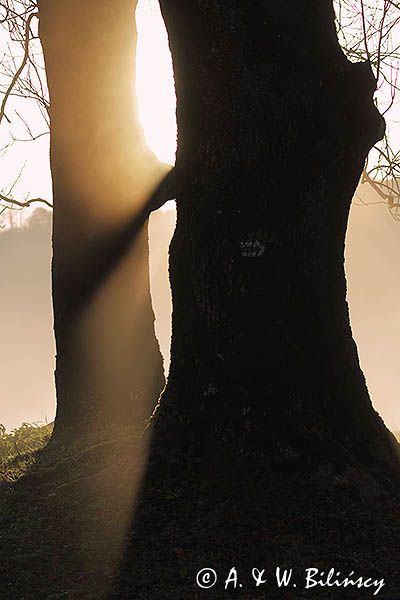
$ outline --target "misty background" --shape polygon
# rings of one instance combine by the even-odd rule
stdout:
[[[16,428],[23,422],[49,422],[53,420],[55,409],[54,368],[55,352],[52,321],[51,288],[51,212],[38,208],[28,220],[0,231],[1,274],[0,279],[0,362],[1,376],[0,421],[9,429]],[[356,196],[351,213],[346,246],[346,268],[348,284],[348,295],[353,333],[357,343],[361,362],[374,405],[391,429],[400,430],[400,416],[398,410],[398,390],[400,386],[400,373],[397,354],[400,329],[399,286],[397,260],[400,243],[400,224],[390,214],[386,205],[381,203],[364,206]],[[164,358],[164,367],[168,371],[171,324],[171,302],[168,275],[168,248],[175,224],[175,210],[172,202],[153,214],[150,221],[150,264],[152,297],[156,318],[156,332]],[[359,188],[359,196],[367,203],[377,202],[378,198],[367,184]]]

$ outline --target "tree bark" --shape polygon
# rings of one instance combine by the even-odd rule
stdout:
[[[367,63],[351,64],[344,56],[337,41],[332,2],[254,2],[250,11],[235,0],[223,2],[194,2],[182,9],[181,3],[165,0],[160,2],[168,30],[174,64],[178,105],[177,226],[170,250],[170,270],[173,300],[173,331],[170,378],[160,406],[157,427],[174,427],[178,417],[197,439],[210,435],[228,439],[247,452],[256,452],[279,461],[320,460],[328,456],[337,460],[356,460],[378,466],[383,460],[397,465],[397,449],[377,413],[373,410],[350,329],[344,268],[344,247],[349,207],[370,147],[383,135],[384,122],[373,104],[374,78]]]
[[[54,323],[57,351],[56,380],[57,402],[56,433],[70,428],[87,430],[105,426],[143,425],[164,384],[162,359],[154,331],[154,315],[150,298],[148,237],[145,209],[147,200],[167,172],[146,147],[138,117],[134,87],[136,53],[135,0],[125,0],[115,3],[105,0],[40,0],[40,35],[44,52],[51,103],[51,164],[54,200],[53,239],[53,293]]]
[[[377,470],[384,466],[398,470],[398,449],[394,439],[372,407],[350,326],[346,294],[344,247],[349,209],[368,151],[384,133],[384,122],[373,104],[375,81],[367,63],[352,64],[344,57],[337,40],[332,3],[306,0],[298,2],[254,2],[250,10],[237,0],[183,3],[171,0],[160,0],[173,56],[178,107],[177,202],[177,225],[170,249],[170,272],[173,300],[173,329],[170,376],[155,419],[155,442],[167,432],[169,443],[178,447],[184,438],[195,444],[200,455],[205,457],[210,440],[228,441],[242,453],[255,454],[273,463],[299,465],[325,462],[364,463]]]
[[[398,483],[398,446],[372,407],[352,336],[346,299],[344,248],[349,207],[369,149],[382,136],[384,123],[372,102],[375,82],[367,64],[349,64],[338,45],[331,2],[318,0],[273,1],[209,0],[160,0],[173,56],[177,99],[178,145],[176,168],[177,224],[170,249],[170,274],[173,305],[171,363],[167,385],[152,420],[152,438],[148,468],[135,514],[129,546],[115,588],[114,598],[169,597],[204,597],[195,577],[204,566],[216,569],[218,584],[204,593],[212,598],[247,597],[298,598],[297,590],[279,589],[271,583],[277,564],[288,564],[296,570],[321,561],[326,572],[341,560],[341,569],[358,571],[361,552],[368,573],[376,563],[372,549],[349,533],[349,522],[360,535],[384,543],[390,521],[398,524],[382,487]],[[234,564],[244,589],[224,589],[224,579]],[[269,584],[256,590],[250,573],[262,563]],[[360,499],[376,488],[376,495],[363,512]],[[379,505],[383,525],[371,524],[371,513]]]

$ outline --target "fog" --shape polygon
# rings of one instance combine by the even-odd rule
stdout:
[[[51,214],[38,209],[32,219],[24,226],[0,232],[1,273],[0,278],[1,309],[0,316],[0,356],[1,374],[0,421],[9,429],[17,427],[23,422],[42,422],[54,420],[55,398],[53,374],[55,353],[52,323],[50,276],[51,252]],[[400,430],[400,415],[397,405],[397,391],[400,387],[400,371],[397,367],[400,335],[400,321],[398,269],[397,263],[400,249],[400,223],[395,221],[384,204],[361,206],[355,201],[352,208],[346,245],[346,269],[348,281],[348,295],[353,332],[358,346],[361,362],[375,407],[392,429]],[[156,330],[167,371],[169,363],[169,353],[171,302],[168,278],[168,247],[175,221],[175,210],[160,210],[151,217],[150,232],[151,280],[153,303],[156,315]],[[364,186],[361,197],[370,202],[378,199]]]

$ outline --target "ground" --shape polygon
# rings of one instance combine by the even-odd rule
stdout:
[[[0,600],[25,600],[58,599],[101,600],[109,597],[154,600],[216,600],[236,597],[245,600],[329,600],[373,597],[373,589],[349,590],[329,588],[306,589],[300,584],[298,588],[279,589],[270,582],[255,589],[250,570],[255,567],[274,574],[276,566],[294,568],[299,583],[304,569],[314,567],[325,571],[332,567],[346,575],[353,570],[359,575],[385,579],[386,585],[376,597],[400,600],[400,504],[378,483],[366,474],[353,471],[335,472],[327,465],[314,473],[289,474],[273,472],[259,474],[235,471],[218,478],[202,475],[199,482],[197,470],[187,472],[185,481],[175,473],[159,482],[152,492],[155,501],[139,510],[141,519],[131,534],[132,482],[138,469],[135,459],[138,446],[138,433],[128,430],[63,448],[51,445],[43,451],[51,432],[51,426],[39,428],[25,426],[11,435],[1,435],[0,445]],[[219,581],[215,588],[201,591],[196,584],[196,573],[206,566],[218,571]],[[124,569],[115,585],[116,566],[122,561],[122,549],[133,537],[137,557],[128,554],[130,568]],[[232,566],[236,568],[244,588],[225,590],[223,584]]]

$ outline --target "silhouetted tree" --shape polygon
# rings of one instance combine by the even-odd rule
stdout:
[[[177,224],[170,249],[170,271],[173,305],[171,364],[167,385],[154,416],[149,465],[115,597],[191,597],[200,592],[195,573],[206,565],[227,572],[234,564],[245,577],[258,562],[268,562],[269,569],[296,553],[298,566],[304,550],[309,560],[331,561],[340,553],[327,516],[347,509],[346,524],[359,517],[359,505],[336,488],[337,472],[358,499],[364,491],[357,478],[373,488],[371,475],[398,485],[399,456],[397,443],[372,407],[350,327],[344,268],[344,244],[350,204],[370,148],[384,134],[384,122],[372,100],[376,82],[367,63],[350,64],[337,41],[331,0],[255,1],[250,6],[240,0],[187,2],[160,0],[173,56],[177,98],[178,144],[176,168]],[[274,589],[273,597],[298,598],[296,591]],[[339,550],[348,568],[355,551],[344,547]],[[228,595],[220,581],[212,598]],[[177,564],[187,573],[179,580]],[[359,525],[365,535],[369,524]]]
[[[146,147],[138,116],[134,89],[136,50],[135,12],[136,2],[132,0],[111,3],[107,0],[42,0],[38,3],[40,23],[39,30],[44,52],[51,107],[51,164],[54,200],[53,239],[53,290],[54,324],[57,348],[56,384],[57,402],[56,432],[69,427],[96,427],[105,423],[115,425],[142,424],[151,411],[164,383],[162,359],[154,332],[154,316],[150,298],[146,201],[169,169],[159,163]],[[131,222],[129,238],[120,236]]]
[[[182,4],[166,0],[161,5],[168,31],[174,64],[178,105],[177,203],[178,219],[170,253],[170,270],[173,298],[173,332],[170,375],[157,418],[156,432],[179,420],[183,428],[175,428],[177,447],[184,434],[198,441],[229,439],[240,451],[262,453],[268,460],[298,463],[310,461],[357,461],[378,467],[383,461],[398,468],[397,448],[371,404],[350,329],[344,269],[344,245],[349,207],[370,147],[384,134],[384,121],[371,101],[376,83],[367,63],[349,63],[337,43],[332,2],[254,2],[250,11],[239,1]]]

